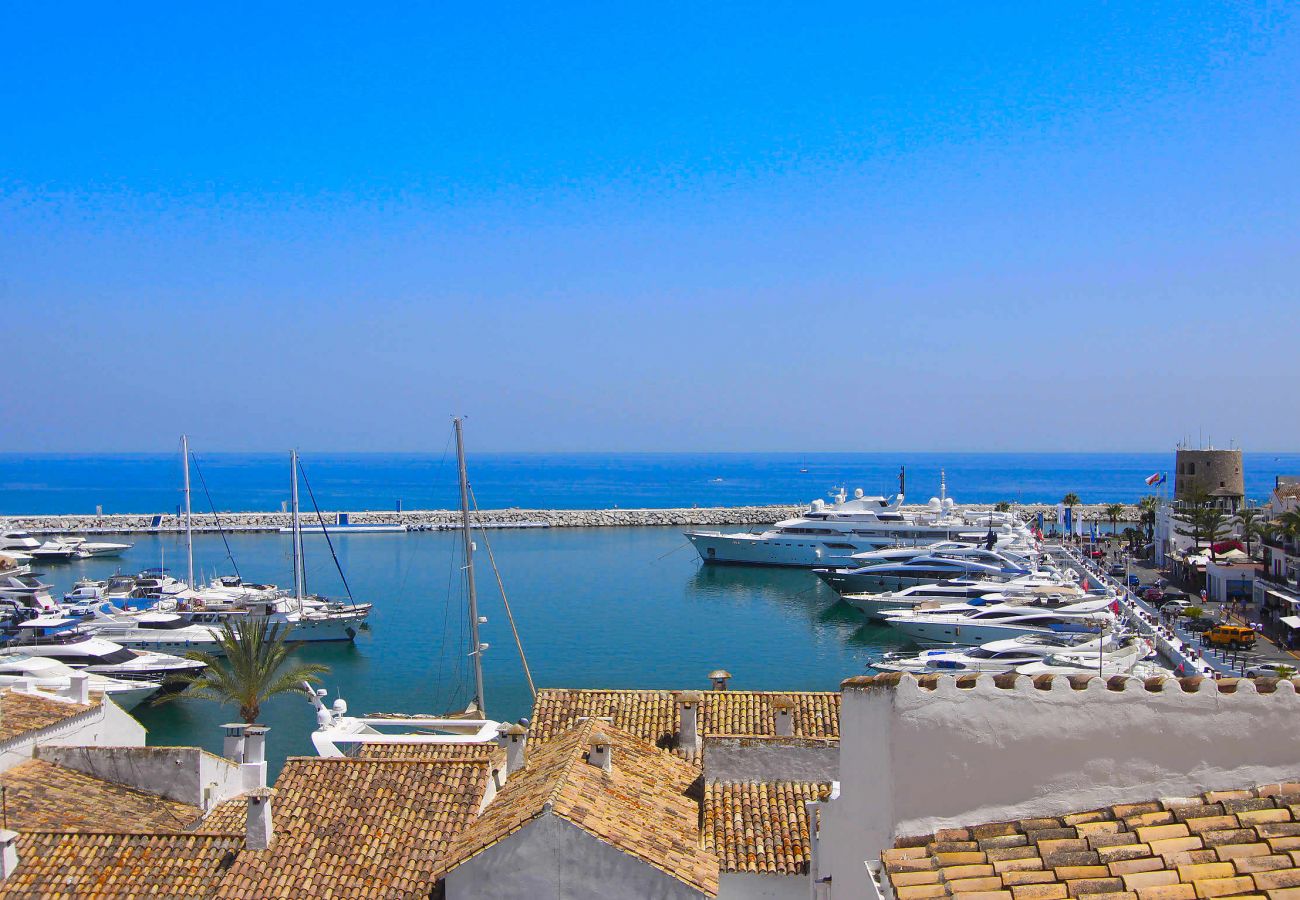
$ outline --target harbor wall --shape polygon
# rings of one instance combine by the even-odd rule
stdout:
[[[757,506],[575,510],[504,509],[484,510],[472,515],[483,527],[513,528],[532,527],[757,527],[799,515],[806,507],[785,505]],[[0,528],[25,530],[33,533],[102,534],[177,531],[183,529],[183,518],[174,514],[84,515],[0,516]],[[459,510],[413,510],[405,511],[328,511],[321,514],[327,526],[336,526],[343,514],[352,525],[402,525],[415,530],[457,528],[460,522]],[[218,517],[210,513],[195,513],[191,518],[197,531],[216,531],[218,525],[228,531],[274,531],[291,524],[291,515],[281,512],[221,512]],[[1026,505],[1011,508],[1027,520],[1042,511],[1049,526],[1056,520],[1056,506]],[[1099,521],[1099,529],[1108,526],[1102,503],[1075,507],[1075,515]],[[1138,521],[1138,510],[1130,505],[1120,520],[1121,526]],[[315,512],[303,514],[302,521],[309,526],[318,523]],[[920,512],[925,507],[911,504],[903,509]],[[960,510],[988,509],[974,505],[956,507]]]

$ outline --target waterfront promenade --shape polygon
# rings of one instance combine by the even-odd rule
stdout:
[[[477,526],[487,528],[553,527],[557,528],[762,526],[799,515],[806,507],[802,505],[755,505],[676,508],[538,509],[513,508],[484,510],[473,513]],[[0,527],[42,534],[115,534],[169,532],[184,529],[183,516],[155,513],[106,515],[77,514],[0,517]],[[338,526],[342,520],[352,525],[403,526],[412,530],[459,528],[460,511],[449,510],[365,511],[324,511],[320,515],[327,526]],[[194,531],[273,532],[292,524],[288,512],[222,512],[218,514],[194,512],[192,519]],[[1110,528],[1103,503],[1075,506],[1075,515],[1086,521],[1095,521],[1099,531]],[[1054,504],[1012,505],[1011,509],[1028,520],[1043,512],[1049,530],[1057,515]],[[1138,521],[1137,507],[1127,506],[1119,520],[1121,527]],[[309,526],[319,523],[314,510],[302,513],[302,522]],[[958,505],[961,511],[989,509],[987,505]],[[902,509],[920,513],[926,506],[908,504]]]

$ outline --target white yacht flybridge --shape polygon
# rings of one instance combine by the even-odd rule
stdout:
[[[994,543],[1028,538],[1030,532],[1010,514],[991,511],[959,512],[946,492],[946,484],[941,472],[940,497],[932,498],[923,511],[903,511],[903,477],[900,473],[900,492],[891,498],[865,495],[859,487],[850,499],[845,488],[834,490],[830,503],[817,499],[799,517],[778,522],[763,533],[728,533],[716,531],[694,531],[684,533],[706,563],[806,567],[856,566],[854,555],[893,546],[927,546],[941,541],[988,542],[990,533]]]
[[[473,562],[474,544],[470,512],[469,489],[464,451],[462,418],[453,419],[457,448],[461,506],[464,565],[470,622],[470,651],[474,680],[474,698],[464,712],[443,717],[380,715],[357,717],[348,715],[347,701],[337,697],[329,707],[325,703],[326,691],[303,685],[316,712],[318,728],[311,736],[318,755],[324,757],[355,756],[367,745],[487,744],[497,739],[503,727],[501,723],[485,717],[484,685],[481,658],[490,645],[479,640],[479,626],[487,621],[478,614]]]

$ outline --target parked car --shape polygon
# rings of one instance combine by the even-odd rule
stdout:
[[[1184,592],[1178,591],[1164,591],[1157,605],[1162,608],[1170,604],[1181,603],[1186,607],[1193,605],[1191,597]]]
[[[1120,563],[1114,563],[1108,568],[1107,573],[1110,577],[1122,578],[1126,572],[1126,567]]]
[[[1142,593],[1142,597],[1147,601],[1154,604],[1159,604],[1164,595],[1162,590],[1159,587],[1153,586],[1145,589]]]
[[[1206,631],[1213,627],[1216,623],[1214,619],[1207,617],[1188,618],[1183,626],[1189,633],[1201,633]]]
[[[1270,662],[1253,665],[1246,670],[1245,675],[1249,678],[1264,678],[1290,677],[1296,674],[1297,668],[1283,663]]]
[[[1096,559],[1101,559],[1105,558],[1105,551],[1100,548],[1094,548],[1086,552],[1086,554],[1089,558]]]
[[[1181,615],[1192,607],[1192,603],[1185,599],[1169,599],[1166,597],[1161,603],[1159,608],[1165,613],[1173,615]]]
[[[1202,634],[1202,641],[1205,646],[1233,649],[1241,649],[1253,647],[1257,639],[1256,633],[1252,628],[1234,625],[1218,624],[1209,629]]]

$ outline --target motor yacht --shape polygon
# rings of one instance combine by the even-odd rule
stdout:
[[[19,530],[7,530],[0,534],[0,551],[15,551],[27,554],[32,550],[40,546],[41,542],[25,531]]]
[[[42,616],[19,623],[13,628],[14,638],[5,648],[6,652],[27,656],[55,659],[77,670],[126,680],[155,682],[167,687],[168,680],[180,675],[197,673],[206,667],[204,663],[165,653],[130,649],[85,630],[76,619],[60,616]]]
[[[65,561],[75,559],[116,556],[131,548],[132,544],[109,542],[92,542],[81,536],[53,536],[48,538],[38,547],[28,551],[35,558],[46,560]]]
[[[841,599],[874,620],[882,620],[894,612],[946,604],[987,605],[1000,602],[1038,602],[1044,606],[1086,600],[1090,595],[1068,578],[1044,573],[1033,573],[1006,580],[961,578],[915,585],[894,591],[842,595]]]
[[[305,598],[301,603],[286,593],[255,599],[222,600],[213,598],[210,593],[201,592],[199,597],[181,599],[178,614],[189,623],[220,630],[228,623],[240,621],[268,621],[277,626],[292,629],[290,639],[295,642],[344,641],[353,640],[366,623],[373,604],[366,603],[351,605]]]
[[[815,574],[839,593],[866,593],[889,590],[965,577],[978,577],[988,579],[1010,579],[1034,572],[1033,564],[1029,559],[1009,551],[999,551],[967,546],[955,549],[935,550],[918,554],[910,559],[894,562],[879,562],[854,569],[814,569]]]
[[[805,567],[855,567],[854,556],[864,552],[906,545],[924,547],[943,541],[970,543],[1016,539],[1029,540],[1029,529],[1008,513],[986,511],[959,513],[951,497],[932,498],[925,511],[903,511],[903,494],[892,497],[867,496],[858,488],[851,499],[841,488],[829,503],[815,499],[800,517],[781,521],[763,532],[733,533],[714,531],[693,531],[684,533],[705,563]]]
[[[126,680],[88,672],[81,672],[52,657],[34,656],[10,652],[0,654],[0,687],[14,687],[31,686],[43,691],[65,694],[70,690],[72,676],[80,674],[88,676],[90,691],[104,693],[124,710],[130,710],[161,689],[162,683],[142,680]]]
[[[85,623],[87,629],[97,635],[129,649],[169,653],[185,653],[191,651],[199,651],[221,655],[223,651],[220,642],[221,628],[190,622],[182,613],[150,611],[135,614],[98,615]]]
[[[973,648],[953,647],[924,650],[916,654],[893,652],[887,653],[870,663],[871,668],[882,672],[895,671],[915,674],[965,672],[1008,672],[1028,663],[1040,661],[1056,653],[1066,651],[1095,652],[1111,648],[1114,642],[1114,635],[1109,634],[1096,638],[1062,635],[1039,635],[994,641]]]
[[[31,572],[26,566],[0,572],[0,604],[41,613],[49,613],[57,611],[57,604],[50,593],[50,585],[40,581],[41,573]]]
[[[1106,626],[1114,624],[1113,598],[1104,597],[1050,609],[1032,604],[1017,605],[1004,603],[978,608],[965,607],[939,610],[908,610],[889,615],[885,621],[922,646],[946,644],[973,646],[1011,637],[1046,634],[1080,634],[1099,633]]]

